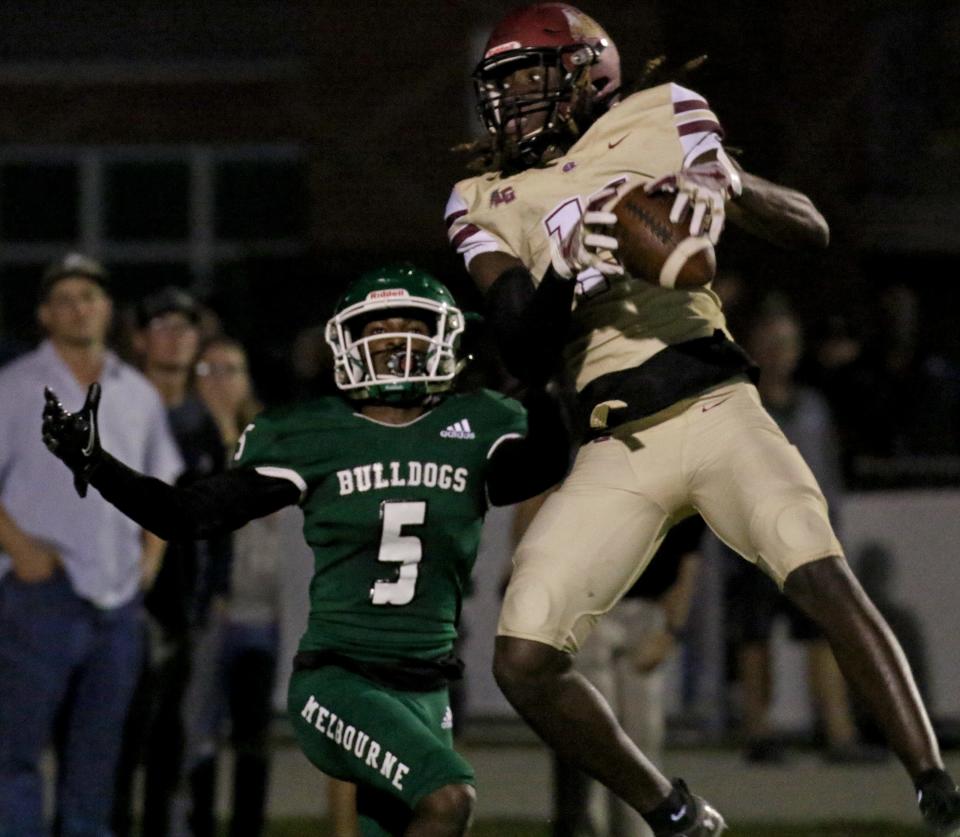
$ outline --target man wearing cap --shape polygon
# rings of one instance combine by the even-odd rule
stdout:
[[[182,470],[182,461],[171,436],[162,402],[150,382],[105,347],[112,313],[106,270],[99,263],[75,252],[52,264],[42,276],[37,317],[47,336],[38,348],[0,370],[0,835],[37,835],[48,833],[43,821],[43,783],[39,765],[42,749],[49,743],[56,721],[58,768],[56,812],[60,835],[107,835],[116,761],[126,712],[139,668],[141,567],[155,562],[163,546],[93,493],[81,501],[56,462],[54,468],[32,429],[43,402],[44,385],[56,388],[79,407],[89,384],[97,380],[111,396],[100,416],[100,433],[160,480],[171,481]]]
[[[148,642],[141,677],[128,716],[118,770],[112,824],[115,837],[125,837],[132,831],[133,775],[140,760],[144,766],[142,835],[162,837],[170,832],[171,803],[181,777],[184,751],[183,701],[191,674],[195,629],[204,618],[213,594],[226,592],[231,539],[228,535],[202,541],[170,542],[156,577],[145,596]],[[175,440],[186,466],[177,483],[183,485],[225,469],[226,453],[218,427],[201,400],[190,391],[200,338],[200,308],[191,294],[175,286],[167,286],[146,297],[139,306],[134,344],[144,374],[161,395]]]

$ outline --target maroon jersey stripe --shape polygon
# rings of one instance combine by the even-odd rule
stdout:
[[[467,214],[468,210],[464,209],[452,213],[445,218],[446,229],[449,229],[452,224],[459,218]]]
[[[699,99],[691,99],[673,103],[674,113],[677,114],[693,110],[704,109],[709,109],[709,105],[705,100]]]
[[[718,122],[711,120],[698,120],[679,126],[678,130],[679,136],[684,136],[695,133],[706,132],[714,132],[722,136],[722,129]]]
[[[457,233],[453,238],[451,242],[454,248],[458,248],[462,242],[476,233],[479,232],[479,228],[473,224],[469,224]]]

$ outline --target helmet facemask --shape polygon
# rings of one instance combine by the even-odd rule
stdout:
[[[456,357],[460,336],[464,329],[464,321],[460,310],[448,304],[423,297],[406,296],[400,300],[396,298],[366,299],[345,308],[327,322],[326,338],[334,353],[336,385],[350,398],[395,403],[410,403],[429,395],[450,389],[462,365]],[[428,334],[415,331],[381,332],[364,336],[363,330],[370,322],[396,319],[419,320],[427,325]]]
[[[473,74],[480,117],[492,137],[501,162],[527,167],[545,162],[551,148],[559,148],[561,153],[575,140],[590,121],[595,90],[590,81],[590,67],[597,62],[606,43],[602,41],[594,45],[584,43],[555,48],[522,48],[503,51],[482,60]]]

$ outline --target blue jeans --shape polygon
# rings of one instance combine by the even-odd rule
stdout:
[[[50,832],[43,822],[43,780],[39,764],[42,751],[56,734],[58,765],[56,814],[61,837],[103,837],[110,834],[109,823],[117,760],[126,714],[140,666],[140,601],[103,611],[75,594],[64,572],[47,581],[28,585],[8,573],[0,582],[0,837],[40,837]]]

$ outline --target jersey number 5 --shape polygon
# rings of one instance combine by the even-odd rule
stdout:
[[[418,536],[401,534],[403,526],[421,525],[425,522],[426,510],[426,501],[381,503],[382,530],[378,561],[399,564],[398,577],[393,581],[378,580],[370,591],[373,605],[406,605],[413,600],[418,574],[418,565],[422,557],[422,542]]]

